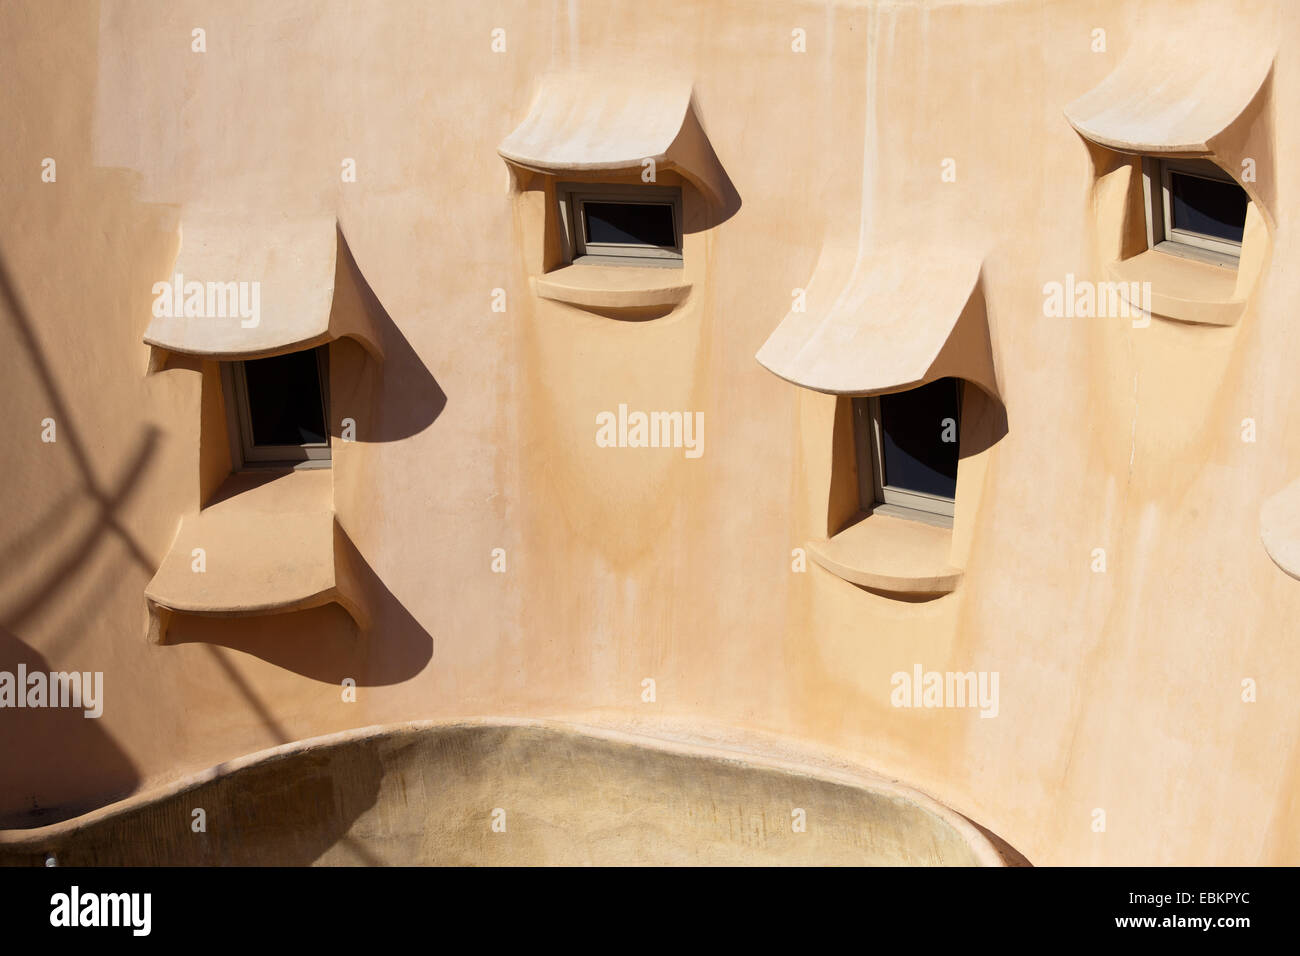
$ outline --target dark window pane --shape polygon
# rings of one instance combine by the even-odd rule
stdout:
[[[1236,184],[1172,172],[1170,176],[1170,207],[1174,227],[1183,230],[1238,243],[1242,241],[1248,198],[1244,190]]]
[[[588,202],[583,202],[586,242],[591,243],[624,243],[671,247],[676,246],[672,206],[667,204],[644,204],[613,202]]]
[[[954,499],[959,443],[955,440],[945,443],[945,419],[952,419],[949,436],[956,439],[959,433],[959,382],[952,378],[946,378],[909,391],[883,396],[879,399],[884,467],[883,484],[895,488]]]
[[[269,358],[244,361],[249,411],[253,431],[252,440],[254,445],[296,445],[326,442],[326,435],[316,352],[312,349]]]

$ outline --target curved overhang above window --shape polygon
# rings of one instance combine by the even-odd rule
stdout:
[[[1173,31],[1155,45],[1143,44],[1131,52],[1103,81],[1064,108],[1066,118],[1084,140],[1113,151],[1151,156],[1205,157],[1216,163],[1240,184],[1271,226],[1274,220],[1275,180],[1270,89],[1275,50],[1255,39],[1238,37],[1229,24],[1222,29],[1202,29],[1192,36]]]
[[[988,323],[981,286],[981,259],[966,252],[939,250],[920,243],[883,248],[861,255],[856,248],[832,247],[825,249],[807,290],[804,308],[790,311],[755,356],[764,367],[791,383],[820,392],[841,395],[877,395],[898,391],[950,376],[968,380],[1000,400]]]
[[[383,357],[378,336],[364,309],[336,307],[334,292],[340,250],[339,231],[334,217],[270,218],[198,215],[182,219],[180,251],[172,275],[153,286],[153,315],[143,341],[162,350],[220,360],[236,360],[270,356],[310,348],[343,337],[354,337],[375,358]]]
[[[505,160],[523,168],[549,174],[641,175],[650,159],[658,170],[674,170],[719,203],[726,194],[726,177],[700,122],[689,79],[618,78],[605,75],[565,74],[545,77],[528,115],[497,149]]]
[[[1268,77],[1274,57],[1273,51],[1255,48],[1223,49],[1219,37],[1207,37],[1215,49],[1197,52],[1198,39],[1174,35],[1155,50],[1144,44],[1132,53],[1098,85],[1068,105],[1064,111],[1072,126],[1086,139],[1115,150],[1129,153],[1204,155],[1214,152],[1213,143],[1244,117]]]

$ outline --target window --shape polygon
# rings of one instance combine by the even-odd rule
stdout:
[[[560,218],[563,225],[569,261],[613,264],[677,266],[681,264],[681,191],[676,187],[570,184],[559,185]]]
[[[297,464],[308,462],[328,463],[330,456],[330,440],[327,426],[328,350],[322,347],[266,358],[241,361],[227,364],[227,383],[233,396],[233,424],[239,436],[238,446],[232,440],[232,449],[239,452],[242,463],[248,465]]]
[[[949,524],[954,510],[959,447],[962,382],[955,378],[945,378],[908,391],[870,398],[853,399],[855,445],[858,457],[859,493],[863,511],[881,510],[905,517],[920,517],[933,523]]]
[[[1150,245],[1158,250],[1235,268],[1239,260],[1249,199],[1246,193],[1227,173],[1211,162],[1203,160],[1144,159]]]

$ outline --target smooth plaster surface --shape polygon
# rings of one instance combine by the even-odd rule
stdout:
[[[20,2],[0,6],[7,133],[0,155],[0,393],[13,426],[0,469],[0,666],[104,672],[106,709],[98,721],[62,710],[0,712],[0,826],[28,827],[62,819],[272,746],[365,726],[423,719],[571,713],[643,722],[776,733],[841,751],[969,816],[1040,864],[1271,864],[1300,862],[1300,680],[1293,641],[1300,585],[1271,561],[1260,539],[1260,505],[1300,476],[1294,240],[1297,73],[1289,51],[1300,36],[1300,8],[1271,0],[1009,0],[999,3],[799,2],[417,3]],[[331,342],[331,399],[358,424],[357,442],[334,441],[332,505],[374,596],[374,625],[366,638],[337,606],[229,621],[198,619],[166,646],[144,640],[145,593],[186,515],[197,513],[221,475],[211,363],[175,360],[149,374],[150,287],[173,274],[186,212],[216,206],[236,215],[334,219],[346,237],[358,302],[378,318],[386,358],[372,363],[350,342]],[[754,360],[831,245],[862,259],[897,239],[920,251],[936,236],[981,255],[981,286],[1006,427],[959,490],[952,549],[961,585],[937,600],[909,604],[863,590],[792,553],[829,533],[836,398],[784,383]],[[1064,111],[1161,36],[1212,37],[1231,25],[1250,58],[1280,50],[1259,93],[1211,148],[1232,168],[1259,157],[1258,197],[1272,250],[1232,326],[1044,315],[1045,283],[1104,279],[1134,223],[1097,205],[1112,160],[1073,129]],[[551,174],[509,168],[496,150],[533,112],[544,75],[687,76],[696,120],[735,192],[720,202],[661,169],[660,184],[685,183],[684,303],[653,320],[628,322],[535,295],[530,280],[557,269]],[[631,409],[704,412],[706,452],[596,446],[594,417],[623,403]],[[999,715],[891,706],[891,674],[924,669],[1000,673]],[[915,281],[944,285],[918,252]],[[40,181],[42,158],[57,159],[57,183]],[[194,27],[207,30],[207,54],[190,51]],[[43,418],[57,421],[57,442],[40,442]],[[356,159],[357,182],[340,181],[344,159]],[[791,51],[793,29],[806,31],[807,53]],[[496,27],[507,30],[506,53],[490,49]]]

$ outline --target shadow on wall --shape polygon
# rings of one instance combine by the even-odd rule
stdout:
[[[4,732],[0,734],[0,766],[4,785],[0,789],[0,806],[8,809],[0,814],[0,829],[38,827],[73,817],[101,804],[127,796],[141,781],[136,767],[105,730],[100,719],[85,717],[85,707],[6,708],[3,716]],[[27,674],[51,672],[47,660],[8,630],[0,628],[0,670],[17,675],[19,665],[24,665]],[[61,792],[74,788],[50,781],[51,764],[57,765],[66,777],[94,776],[98,785],[94,800],[44,806],[36,794],[51,791]],[[57,742],[59,759],[52,762],[46,758],[52,742]],[[102,695],[103,681],[98,684]]]
[[[356,820],[377,802],[384,770],[379,753],[367,748],[324,748],[316,752],[269,760],[232,774],[195,784],[175,796],[130,810],[106,825],[92,827],[72,840],[52,842],[50,847],[37,851],[0,851],[0,865],[41,865],[47,850],[56,853],[60,866],[157,865],[247,866],[256,865],[306,866],[335,846],[357,865],[379,865],[383,862],[360,842],[347,835]],[[203,808],[206,832],[194,832],[194,808]]]
[[[386,586],[354,548],[351,556],[374,616],[369,632],[363,636],[348,613],[336,603],[300,611],[251,617],[230,618],[177,615],[168,632],[168,644],[196,643],[220,646],[249,654],[274,665],[312,679],[336,685],[350,677],[359,686],[382,686],[400,683],[417,675],[432,658],[435,641]]]
[[[966,386],[977,390],[977,395],[967,395],[966,403],[973,405],[972,414],[963,409],[971,418],[971,425],[963,436],[958,457],[962,459],[976,456],[992,448],[1008,434],[1008,421],[1006,408],[1002,401],[975,383],[965,382]]]
[[[342,384],[351,386],[331,396],[331,404],[341,412],[334,415],[333,427],[337,430],[340,417],[345,414],[367,424],[357,435],[357,443],[382,443],[405,439],[427,429],[439,416],[447,404],[447,396],[393,320],[365,278],[340,229],[337,242],[336,290],[332,309],[337,310],[358,309],[365,312],[385,354],[382,364],[367,360],[360,346],[351,345],[339,354],[343,367],[340,375],[331,374],[331,387]]]
[[[727,172],[726,166],[720,160],[699,120],[699,106],[692,94],[691,108],[687,110],[685,122],[678,139],[693,140],[708,152],[704,165],[716,169],[718,176],[715,185],[719,193],[715,201],[707,201],[700,204],[700,215],[688,216],[683,225],[683,231],[690,233],[707,231],[727,221],[739,211],[742,205],[742,200]],[[701,190],[702,197],[708,195]]]
[[[5,504],[0,516],[0,671],[104,668],[108,708],[132,680],[115,654],[115,618],[128,603],[122,596],[146,583],[155,568],[159,521],[146,504],[152,486],[176,464],[159,429],[124,410],[145,396],[146,388],[130,391],[141,346],[124,335],[148,301],[148,271],[174,243],[175,209],[138,200],[139,174],[131,170],[93,165],[88,131],[94,100],[96,6],[2,4],[0,32],[32,41],[13,53],[8,86],[35,114],[59,119],[38,129],[12,128],[11,148],[0,157],[0,193],[6,213],[0,257],[0,351],[5,356],[0,391],[14,425],[0,489]],[[6,709],[0,715],[0,826],[37,826],[73,816],[137,789],[142,771],[109,733],[106,719],[86,718],[83,708]],[[34,144],[58,159],[58,179],[32,187],[27,175]],[[45,417],[53,420],[57,438],[47,445],[39,438]],[[33,68],[39,58],[64,63],[56,72]],[[113,391],[104,401],[96,391],[107,386]]]
[[[44,651],[62,659],[90,632],[85,626],[73,626],[101,613],[105,603],[130,579],[129,567],[146,580],[154,562],[121,517],[157,461],[161,435],[156,426],[144,425],[114,476],[103,478],[77,425],[73,408],[60,388],[4,256],[0,252],[0,310],[7,318],[18,348],[8,357],[15,363],[24,357],[38,388],[37,407],[56,422],[58,440],[47,452],[79,479],[69,494],[50,501],[34,519],[5,527],[0,552],[0,670],[16,675],[20,663],[29,673],[50,671],[48,660],[15,633],[53,628]],[[141,780],[137,767],[106,731],[100,719],[85,717],[84,708],[5,708],[0,745],[0,828],[40,826],[72,817],[132,792]],[[116,572],[110,577],[88,578],[109,549]],[[62,607],[63,623],[47,619]],[[36,504],[30,500],[10,505],[29,509]],[[46,759],[53,750],[60,759]]]
[[[7,628],[20,629],[41,609],[57,597],[58,593],[76,580],[78,570],[89,563],[98,546],[111,534],[118,538],[133,562],[149,573],[153,564],[144,549],[116,517],[139,487],[158,451],[160,433],[156,426],[144,425],[135,449],[118,478],[105,487],[76,428],[74,415],[60,390],[34,330],[34,324],[18,294],[7,267],[4,255],[0,252],[0,304],[11,319],[49,408],[49,416],[57,423],[59,448],[66,448],[83,483],[82,493],[94,501],[96,519],[85,527],[37,585],[24,588],[23,596],[0,602],[0,619]],[[0,567],[17,567],[19,561],[30,563],[38,543],[56,540],[68,519],[76,517],[76,510],[57,504],[20,534],[6,539],[0,549]]]
[[[1021,852],[997,834],[963,814],[964,818],[982,834],[992,844],[1008,867],[1019,868],[1031,868],[1035,865]]]

